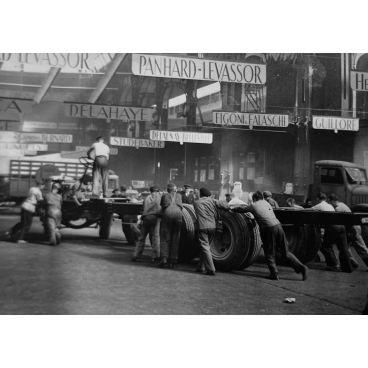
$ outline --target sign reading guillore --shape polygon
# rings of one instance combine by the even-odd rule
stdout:
[[[154,130],[150,130],[150,139],[154,141],[167,141],[183,143],[193,143],[212,144],[213,140],[213,134],[211,133],[184,132],[166,131]]]
[[[264,84],[266,83],[266,65],[249,63],[238,61],[224,61],[205,59],[184,58],[178,57],[159,55],[137,54],[132,54],[132,71],[134,75],[169,78],[192,79],[225,82]]]
[[[313,116],[313,128],[316,129],[334,130],[336,132],[340,130],[347,131],[359,131],[359,119],[351,118],[346,118],[327,116]]]
[[[236,125],[248,126],[250,130],[254,127],[267,127],[271,128],[278,127],[276,128],[284,127],[288,127],[288,115],[262,114],[254,113],[232,112],[215,111],[213,114],[213,123],[219,125],[227,126]]]
[[[128,121],[128,120],[143,121],[151,121],[155,109],[151,108],[141,107],[127,107],[121,106],[99,105],[80,104],[66,103],[65,106],[65,112],[66,116],[73,117],[89,118],[104,119],[114,119]]]

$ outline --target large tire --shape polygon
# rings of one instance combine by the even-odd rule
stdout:
[[[318,225],[306,224],[302,225],[295,225],[283,226],[283,229],[287,238],[290,251],[304,264],[312,260],[317,253],[321,245],[321,234]],[[280,255],[278,252],[278,258]]]
[[[84,218],[79,218],[81,219],[73,220],[63,220],[62,223],[64,225],[67,227],[75,229],[80,229],[88,227],[96,223],[97,222],[94,222]]]
[[[103,215],[101,220],[100,222],[100,226],[99,235],[101,239],[109,239],[111,231],[111,229],[113,221],[113,213],[107,213]]]
[[[191,261],[199,255],[200,251],[200,247],[199,243],[198,238],[195,233],[195,227],[196,217],[193,205],[183,204],[183,209],[182,213],[183,219],[182,223],[180,241],[178,255],[178,262],[182,263]]]
[[[134,225],[123,224],[122,227],[125,237],[129,245],[135,245],[135,235],[134,231],[132,227]]]

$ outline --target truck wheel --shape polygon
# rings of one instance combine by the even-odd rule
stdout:
[[[109,239],[111,231],[111,229],[113,221],[113,213],[107,213],[103,215],[101,220],[100,223],[99,235],[101,239]]]
[[[211,251],[215,267],[220,270],[229,271],[239,268],[245,262],[250,250],[250,242],[251,240],[248,232],[244,231],[247,227],[241,225],[245,223],[242,214],[230,211],[219,210],[221,219],[223,223],[223,232],[221,233],[216,232],[215,239],[211,245]]]
[[[129,245],[135,245],[135,234],[132,228],[132,225],[124,224],[123,223],[122,227],[125,237]]]
[[[81,229],[89,226],[95,223],[95,222],[87,220],[86,218],[79,218],[81,219],[73,220],[63,220],[62,223],[67,227],[69,227],[75,229]]]
[[[183,219],[182,223],[180,240],[178,254],[178,262],[182,263],[191,261],[199,255],[200,251],[200,247],[199,243],[198,238],[195,233],[195,227],[196,217],[193,205],[183,204],[183,209],[182,213]]]

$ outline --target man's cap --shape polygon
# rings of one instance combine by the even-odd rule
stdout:
[[[206,188],[202,187],[201,189],[200,187],[200,195],[203,196],[208,197],[212,195],[210,191]]]
[[[268,191],[264,191],[263,194],[263,195],[265,198],[273,196],[272,195],[272,193]]]
[[[111,192],[115,193],[117,191],[121,191],[121,189],[120,188],[116,188]]]
[[[37,185],[45,185],[46,184],[44,180],[39,180],[41,181],[37,181]]]
[[[120,187],[120,189],[122,192],[126,192],[127,190],[127,189],[124,185]]]
[[[225,196],[230,196],[230,193],[226,193]]]
[[[184,187],[185,189],[192,188],[191,185],[187,184],[184,184]]]
[[[61,185],[58,183],[53,183],[52,185],[52,189],[56,189],[54,188],[59,189],[61,188]]]

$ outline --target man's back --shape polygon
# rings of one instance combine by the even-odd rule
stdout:
[[[214,199],[210,197],[202,197],[194,202],[194,207],[197,217],[199,229],[212,229],[216,228],[217,211],[217,207],[219,208],[228,209],[229,207],[228,203],[224,203]]]
[[[93,147],[95,153],[95,157],[102,156],[109,158],[110,149],[109,146],[102,142],[96,142],[92,145],[92,149]]]
[[[280,224],[274,213],[270,204],[265,200],[259,200],[249,205],[249,209],[252,214],[253,214],[259,225],[262,229]]]
[[[338,202],[338,204],[336,208],[335,209],[336,212],[351,212],[350,208],[345,204],[341,202]]]

